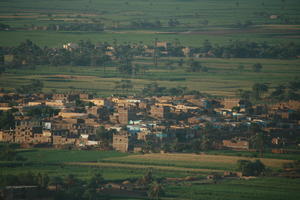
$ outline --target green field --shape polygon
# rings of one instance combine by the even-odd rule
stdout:
[[[232,59],[202,58],[196,59],[209,68],[209,72],[198,72],[194,73],[186,72],[187,65],[186,64],[179,68],[175,61],[180,59],[169,58],[174,61],[174,69],[168,69],[165,64],[169,59],[163,58],[159,60],[159,66],[155,68],[150,58],[146,59],[138,58],[134,61],[139,64],[149,66],[149,70],[144,74],[140,73],[135,76],[125,76],[119,73],[115,67],[107,67],[104,73],[103,67],[82,67],[62,66],[58,67],[46,66],[38,66],[34,69],[7,69],[5,74],[0,75],[0,87],[12,89],[28,83],[32,79],[39,79],[43,81],[45,86],[44,91],[49,93],[54,89],[58,91],[74,90],[81,91],[87,91],[101,95],[108,96],[114,93],[140,94],[144,85],[155,82],[164,87],[186,87],[191,90],[196,90],[213,95],[226,96],[233,96],[238,89],[246,89],[250,90],[253,84],[257,82],[268,84],[271,89],[279,84],[283,84],[299,77],[300,73],[300,63],[296,60],[258,59]],[[122,79],[130,79],[133,83],[134,88],[127,91],[115,90],[116,83]],[[252,72],[252,64],[260,62],[263,66],[262,72]],[[245,67],[242,72],[237,69],[241,63]]]
[[[299,43],[299,35],[300,29],[299,24],[300,16],[298,0],[288,0],[284,1],[278,0],[255,0],[251,1],[243,0],[224,0],[221,2],[217,0],[151,0],[147,1],[135,0],[57,0],[50,1],[39,0],[5,0],[0,2],[0,23],[9,24],[11,27],[19,29],[15,31],[0,31],[0,45],[15,45],[26,39],[30,39],[39,44],[56,47],[68,42],[76,42],[80,40],[90,40],[94,42],[112,42],[115,38],[119,43],[128,42],[142,42],[146,44],[153,44],[155,38],[164,41],[173,41],[176,37],[183,45],[196,46],[201,45],[203,41],[207,39],[214,43],[223,43],[227,42],[231,39],[235,39],[257,41],[266,41],[271,43],[286,42],[292,42]],[[73,22],[92,23],[99,20],[105,27],[105,32],[75,32],[27,31],[21,30],[24,26],[29,27],[33,25],[44,26],[51,24],[61,24]],[[144,20],[152,22],[160,19],[162,26],[159,28],[150,29],[138,28],[134,30],[130,29],[130,23],[136,20]],[[248,20],[253,21],[253,26],[245,30],[237,29],[233,26],[239,22],[243,23]],[[168,24],[169,19],[176,19],[181,23],[175,27],[169,27]],[[277,19],[270,19],[271,14],[281,16]],[[283,18],[289,20],[283,22]],[[204,25],[203,21],[208,21]]]
[[[251,1],[245,0],[194,0],[89,0],[55,0],[51,1],[39,0],[2,0],[0,4],[0,23],[11,25],[12,30],[6,31],[0,31],[0,46],[14,46],[27,39],[41,46],[59,47],[68,42],[78,42],[82,40],[89,40],[94,43],[103,42],[123,44],[134,43],[153,45],[156,38],[160,41],[166,41],[170,42],[179,41],[182,46],[202,47],[204,41],[208,40],[213,44],[225,44],[232,40],[266,42],[272,45],[294,43],[299,45],[300,23],[300,8],[298,0],[255,0]],[[96,67],[78,67],[62,66],[58,67],[36,66],[36,69],[7,69],[6,73],[0,76],[0,87],[11,89],[27,83],[31,79],[40,79],[44,81],[46,92],[52,91],[81,90],[87,91],[101,95],[108,96],[113,93],[139,94],[144,85],[155,82],[164,87],[185,87],[189,89],[220,96],[234,96],[237,89],[250,89],[255,82],[268,83],[271,88],[278,85],[299,77],[299,60],[247,59],[220,59],[208,58],[198,59],[201,63],[209,68],[209,72],[187,73],[185,69],[186,65],[178,67],[176,63],[172,65],[173,70],[168,69],[165,64],[169,60],[177,61],[177,58],[160,58],[158,67],[154,68],[151,58],[134,58],[134,63],[144,65],[149,68],[145,74],[139,74],[133,77],[124,76],[115,70],[115,66],[108,68],[104,74],[102,66]],[[72,23],[99,23],[104,24],[104,31],[100,32],[80,31],[58,31],[36,30],[28,28],[36,26],[61,25]],[[129,91],[122,91],[114,90],[115,82],[122,79],[131,79],[134,85],[134,89]],[[160,21],[162,26],[154,28],[132,28],[131,23],[138,20],[143,20],[149,22]],[[261,73],[255,73],[251,71],[251,66],[258,61],[264,65]],[[246,28],[240,28],[236,27],[237,22],[244,23],[249,20],[254,24]],[[169,19],[177,19],[180,23],[176,26],[168,26]],[[77,76],[72,78],[55,77],[58,74]],[[243,63],[245,69],[241,72],[236,69]],[[270,15],[276,15],[278,19],[270,19]]]
[[[271,178],[259,178],[245,181],[243,180],[232,180],[213,185],[205,185],[167,186],[167,194],[175,196],[180,199],[197,199],[220,200],[227,200],[234,199],[245,200],[262,199],[266,200],[270,199],[275,200],[294,199],[298,199],[300,196],[298,189],[299,183],[299,179],[293,179]]]
[[[46,173],[52,176],[59,176],[63,177],[71,173],[84,180],[89,178],[96,172],[101,172],[106,181],[114,181],[135,180],[145,174],[145,172],[151,168],[155,178],[170,177],[183,177],[192,176],[201,178],[205,178],[207,174],[213,173],[216,168],[222,173],[223,170],[235,170],[235,160],[240,159],[250,159],[246,157],[236,157],[217,155],[176,154],[130,154],[114,152],[86,151],[45,149],[19,150],[19,155],[28,159],[24,162],[4,162],[0,162],[1,174],[17,174],[30,171],[36,173]],[[178,184],[173,184],[165,185],[166,196],[161,199],[210,199],[214,200],[223,199],[253,199],[254,197],[259,200],[266,199],[298,199],[300,196],[298,189],[300,183],[298,179],[293,179],[274,177],[261,177],[249,180],[227,179],[220,180],[217,184],[210,184],[203,181],[197,182],[193,184],[189,182],[181,182]],[[271,168],[275,166],[274,170],[286,161],[274,159],[262,159]],[[132,163],[130,167],[122,163]],[[192,160],[200,158],[199,162]],[[210,162],[204,160],[209,158]],[[150,164],[155,162],[155,166]]]

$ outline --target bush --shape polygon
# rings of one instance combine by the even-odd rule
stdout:
[[[238,170],[240,170],[241,171],[243,175],[248,176],[258,176],[265,172],[266,169],[264,164],[259,160],[254,161],[252,162],[248,160],[238,160]]]
[[[17,153],[15,149],[14,150],[13,145],[2,145],[4,146],[0,146],[0,160],[3,161],[25,161],[26,159],[19,155],[17,155]]]

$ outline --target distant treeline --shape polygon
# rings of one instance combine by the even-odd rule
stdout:
[[[46,30],[55,31],[103,31],[104,29],[104,25],[101,23],[69,23],[67,24],[62,24],[58,25],[54,24],[49,24],[47,27],[46,25]]]
[[[0,62],[4,63],[8,67],[28,66],[37,65],[52,65],[56,66],[67,65],[80,66],[101,65],[111,60],[110,57],[105,54],[105,50],[108,44],[102,44],[97,47],[89,42],[80,41],[77,48],[72,50],[68,50],[63,48],[52,48],[44,47],[42,48],[35,44],[30,40],[26,40],[26,41],[15,47],[0,47]],[[9,59],[7,59],[7,55],[12,55]]]
[[[130,27],[133,28],[160,28],[162,25],[161,21],[159,20],[152,22],[145,20],[135,20],[137,21],[133,21],[130,23]]]
[[[202,47],[196,48],[192,48],[190,54],[199,53],[209,53],[213,56],[219,58],[273,58],[277,59],[288,58],[294,58],[300,55],[300,46],[293,43],[288,43],[282,44],[282,43],[271,45],[265,42],[260,42],[241,41],[237,40],[235,41],[231,41],[227,44],[223,45],[212,45],[209,41],[205,41]]]
[[[10,28],[10,26],[2,23],[0,23],[0,31],[5,30],[9,30]]]
[[[131,44],[115,44],[111,45],[107,43],[102,43],[94,44],[88,41],[81,41],[72,49],[40,47],[29,40],[28,40],[15,47],[0,47],[0,63],[6,67],[15,67],[27,65],[51,65],[58,66],[62,65],[85,66],[100,66],[112,62],[112,60],[123,60],[122,64],[127,63],[132,60],[134,56],[153,56],[146,53],[146,49],[155,49],[155,46],[146,46],[139,44],[129,45]],[[231,41],[227,44],[223,45],[212,45],[209,41],[205,41],[201,47],[194,48],[190,48],[188,57],[206,57],[229,58],[271,58],[284,59],[295,58],[300,55],[300,46],[293,43],[271,45],[265,42],[260,43],[256,42],[242,41]],[[157,56],[184,57],[183,49],[186,47],[170,43],[167,48],[156,48]],[[167,54],[163,54],[160,52],[167,52]]]
[[[91,23],[86,23],[74,22],[74,23],[54,24],[50,24],[42,26],[30,25],[24,25],[24,27],[22,28],[13,28],[6,24],[0,23],[0,31],[11,30],[36,30],[55,31],[96,31],[94,32],[104,31],[104,27],[103,23],[99,22]]]

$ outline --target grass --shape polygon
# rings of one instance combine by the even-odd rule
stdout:
[[[30,150],[24,150],[19,151],[19,154],[24,157],[28,160],[28,162],[40,163],[59,164],[66,162],[89,162],[93,161],[95,162],[106,158],[119,157],[125,156],[128,154],[124,153],[117,152],[111,151],[104,151],[106,152],[92,150],[88,151],[76,150],[67,150],[45,149],[32,149]]]

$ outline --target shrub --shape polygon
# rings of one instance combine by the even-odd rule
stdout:
[[[243,175],[248,176],[258,176],[262,174],[265,170],[266,169],[264,164],[259,160],[254,161],[252,162],[248,160],[238,160],[238,170],[240,170],[241,171]]]

